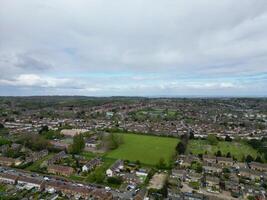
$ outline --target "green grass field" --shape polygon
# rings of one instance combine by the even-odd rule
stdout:
[[[220,141],[219,140],[218,145],[209,145],[207,140],[190,140],[188,145],[187,148],[187,153],[191,153],[196,155],[199,154],[203,154],[207,151],[208,154],[212,154],[213,155],[219,150],[221,151],[223,155],[225,155],[229,152],[230,152],[232,156],[233,156],[239,160],[242,160],[242,157],[245,156],[249,155],[249,154],[255,158],[259,155],[256,150],[251,147],[245,143],[243,142],[238,143],[233,141],[233,142]]]
[[[141,163],[149,165],[154,165],[159,162],[160,158],[164,158],[165,161],[168,162],[170,161],[172,156],[175,152],[175,147],[179,140],[174,138],[152,136],[133,134],[123,134],[123,138],[124,142],[116,149],[107,153],[106,157],[117,159],[121,159],[126,160],[135,161],[139,160]]]

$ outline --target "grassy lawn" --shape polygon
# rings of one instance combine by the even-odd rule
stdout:
[[[196,155],[199,154],[203,154],[207,151],[208,154],[212,154],[213,155],[219,150],[221,151],[223,155],[225,155],[229,152],[230,152],[232,156],[233,156],[239,160],[242,160],[242,157],[245,156],[249,155],[249,154],[255,158],[259,155],[256,150],[251,147],[243,142],[238,143],[233,141],[234,142],[219,141],[218,145],[209,145],[207,140],[190,140],[188,145],[187,148],[187,153],[191,153]]]
[[[178,139],[172,138],[152,136],[132,134],[122,134],[124,135],[123,139],[124,143],[114,150],[107,153],[106,157],[110,158],[127,160],[134,161],[139,160],[141,163],[149,165],[154,165],[159,162],[160,158],[164,158],[165,162],[169,162],[172,156],[175,152],[175,147],[178,143]]]

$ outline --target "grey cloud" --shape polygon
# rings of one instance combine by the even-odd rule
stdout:
[[[56,0],[49,0],[45,1],[37,0],[18,1],[2,0],[0,10],[0,79],[6,83],[11,80],[15,81],[20,77],[26,74],[33,74],[43,79],[56,80],[66,79],[67,74],[78,73],[82,74],[99,73],[119,73],[124,72],[133,74],[132,78],[126,77],[119,80],[124,81],[129,85],[122,91],[115,86],[116,79],[93,78],[93,81],[83,79],[78,81],[73,77],[68,77],[75,81],[76,85],[65,84],[75,95],[79,88],[82,92],[90,91],[99,94],[109,93],[105,86],[111,83],[115,87],[110,91],[127,94],[131,85],[141,91],[141,84],[145,84],[145,88],[154,84],[156,88],[160,88],[159,83],[169,83],[167,78],[171,77],[172,81],[177,81],[173,74],[182,75],[215,78],[219,76],[226,78],[230,75],[253,75],[267,72],[267,5],[266,0],[222,0],[218,1],[208,0],[176,0],[172,1],[154,0],[145,1],[141,0],[130,1],[126,0],[109,1],[105,0]],[[181,88],[175,88],[161,87],[170,92],[178,92],[184,90]],[[59,92],[60,85],[56,85],[53,90]],[[200,84],[207,92],[212,89]],[[151,74],[161,77],[152,79]],[[215,83],[216,88],[220,88],[220,83]],[[86,84],[91,84],[92,88],[86,88]],[[223,88],[230,91],[235,89]]]

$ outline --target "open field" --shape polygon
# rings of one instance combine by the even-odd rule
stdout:
[[[225,155],[229,152],[230,152],[232,156],[233,156],[239,160],[242,160],[243,156],[246,156],[250,154],[251,156],[255,158],[259,155],[256,150],[251,147],[247,144],[243,142],[238,143],[238,142],[231,141],[233,142],[220,141],[219,140],[218,145],[209,145],[207,140],[190,140],[187,147],[187,153],[191,153],[196,155],[199,154],[203,154],[206,152],[213,155],[219,150],[221,151],[223,155]]]
[[[174,138],[161,137],[153,136],[142,135],[132,134],[122,134],[125,136],[123,137],[124,143],[118,147],[120,148],[114,150],[107,153],[106,157],[118,159],[122,159],[126,160],[135,161],[139,160],[142,164],[154,165],[159,162],[160,158],[164,158],[165,162],[169,162],[172,156],[175,152],[175,147],[179,140]]]

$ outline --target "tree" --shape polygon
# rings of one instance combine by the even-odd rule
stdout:
[[[222,155],[221,151],[219,149],[216,154],[217,157],[221,157]]]
[[[226,135],[225,140],[226,141],[231,142],[232,140],[232,138],[228,135]]]
[[[231,153],[229,151],[226,156],[228,158],[232,157],[231,156]]]
[[[141,162],[138,160],[137,161],[136,159],[135,164],[139,166],[141,165]]]
[[[201,173],[203,170],[201,163],[194,161],[191,163],[191,167],[190,168],[194,170],[198,173]]]
[[[178,154],[184,154],[186,150],[186,147],[183,142],[179,142],[176,147],[176,152],[177,150]]]
[[[90,182],[94,182],[100,184],[104,182],[105,178],[104,172],[103,174],[101,170],[96,170],[95,172],[91,173],[88,177],[88,181]]]
[[[252,156],[251,155],[247,155],[246,159],[244,160],[249,163],[250,162],[252,162],[254,160]]]
[[[120,185],[122,182],[123,181],[121,177],[117,177],[113,176],[115,177],[109,177],[107,178],[107,182],[111,184]]]
[[[255,162],[263,163],[262,158],[259,156],[257,156],[255,160]]]
[[[193,131],[190,131],[190,134],[189,139],[194,139],[194,135]]]
[[[49,144],[48,140],[46,140],[43,136],[36,134],[26,134],[28,135],[23,135],[23,136],[19,138],[18,143],[20,143],[35,151],[37,151],[49,148],[50,145]]]
[[[75,135],[73,138],[73,143],[70,147],[69,151],[73,154],[77,154],[81,153],[85,146],[85,142],[82,134],[77,134],[79,135]]]
[[[210,145],[217,145],[218,143],[218,141],[215,135],[211,134],[209,134],[207,138],[208,141]]]
[[[0,124],[0,129],[4,129],[5,128],[3,124],[1,122]]]
[[[119,134],[111,132],[112,133],[110,133],[106,136],[104,137],[103,142],[103,143],[106,149],[107,148],[109,150],[113,150],[119,147],[119,144],[120,146],[123,142],[123,135],[121,134]]]

